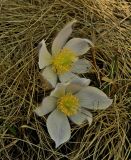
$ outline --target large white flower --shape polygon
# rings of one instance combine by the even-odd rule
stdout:
[[[57,147],[63,143],[69,140],[69,139],[71,135],[71,130],[70,125],[68,119],[69,119],[73,122],[79,125],[83,123],[83,122],[87,120],[90,126],[92,122],[92,116],[91,112],[87,109],[95,110],[100,109],[105,109],[111,105],[112,103],[112,99],[109,99],[104,92],[103,92],[97,88],[89,86],[90,80],[85,78],[81,78],[79,79],[73,80],[69,83],[64,84],[62,83],[58,83],[55,89],[51,92],[50,96],[45,97],[40,105],[40,106],[35,109],[35,113],[39,116],[43,116],[51,112],[53,112],[48,116],[47,121],[47,128],[49,133],[51,137],[55,142]]]
[[[66,25],[58,34],[54,40],[52,46],[52,54],[48,53],[50,52],[48,51],[44,40],[41,41],[39,49],[39,62],[38,62],[40,70],[41,69],[43,69],[41,73],[44,78],[48,80],[53,87],[55,87],[57,83],[58,79],[61,82],[67,82],[71,80],[71,79],[75,79],[78,77],[75,73],[79,74],[82,73],[86,73],[91,66],[90,62],[84,58],[80,59],[78,57],[84,54],[89,50],[91,45],[93,45],[91,41],[87,39],[77,38],[73,38],[67,42],[68,39],[72,32],[72,27],[76,20],[74,20]]]

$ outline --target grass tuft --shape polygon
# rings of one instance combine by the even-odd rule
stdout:
[[[131,117],[129,87],[131,84],[130,73],[131,75],[131,43],[130,39],[131,27],[131,2],[124,0],[98,0],[94,1],[90,0],[8,0],[1,0],[0,3],[0,98],[0,145],[0,156],[2,160],[11,160],[15,159],[20,160],[64,160],[68,159],[73,160],[123,160],[127,160],[131,159],[130,127]],[[94,117],[93,123],[89,128],[88,123],[78,127],[72,123],[72,136],[69,142],[54,150],[54,143],[49,136],[46,126],[46,117],[38,118],[33,112],[44,96],[49,94],[51,88],[45,80],[43,81],[39,73],[38,64],[38,52],[37,47],[39,42],[44,38],[50,48],[52,41],[59,30],[68,22],[74,18],[78,20],[72,36],[79,37],[88,38],[92,40],[95,46],[85,57],[93,63],[93,70],[88,74],[83,75],[92,79],[92,84],[100,88],[109,96],[114,99],[113,105],[106,110],[93,113]]]

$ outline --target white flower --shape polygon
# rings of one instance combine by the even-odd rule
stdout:
[[[57,83],[58,79],[61,82],[67,82],[71,80],[71,79],[75,79],[78,77],[75,73],[79,74],[82,73],[86,73],[89,68],[91,67],[91,63],[87,60],[83,58],[81,59],[77,58],[80,56],[84,54],[90,49],[90,45],[93,45],[91,41],[87,39],[75,38],[73,38],[67,42],[68,39],[72,32],[72,27],[76,20],[74,20],[66,25],[58,34],[54,40],[52,46],[52,54],[50,54],[46,47],[45,41],[43,40],[41,41],[39,49],[39,62],[38,62],[40,70],[41,69],[43,69],[41,73],[44,78],[48,80],[53,87],[55,87]]]
[[[112,103],[112,99],[109,99],[104,92],[103,92],[97,88],[89,86],[90,80],[85,78],[81,78],[72,81],[69,83],[64,84],[60,83],[57,84],[56,88],[52,91],[50,95],[43,99],[42,104],[41,102],[40,106],[35,109],[35,113],[39,116],[43,116],[51,112],[53,112],[48,116],[47,121],[47,128],[50,135],[53,140],[55,141],[56,147],[69,140],[69,139],[71,135],[71,130],[68,118],[73,122],[79,125],[83,123],[83,122],[87,120],[90,126],[92,122],[92,116],[91,112],[86,109],[89,109],[94,110],[101,109],[105,109],[111,105]]]

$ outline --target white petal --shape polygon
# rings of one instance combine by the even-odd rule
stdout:
[[[52,70],[51,66],[47,66],[41,73],[44,78],[48,81],[49,81],[49,82],[54,88],[56,85],[57,81],[57,77],[56,73]]]
[[[34,111],[38,116],[42,116],[47,114],[55,109],[57,104],[57,98],[49,96],[45,98],[44,98],[42,102],[39,106],[40,107],[37,107]]]
[[[84,78],[79,78],[74,80],[73,80],[68,84],[66,88],[66,92],[70,92],[74,94],[81,90],[83,88],[87,87],[90,83],[90,79]]]
[[[72,72],[80,74],[83,73],[87,73],[91,68],[91,63],[87,60],[83,58],[84,59],[79,59],[79,60],[75,62],[72,68]]]
[[[93,118],[92,117],[92,113],[86,110],[83,111],[85,112],[78,112],[76,115],[68,117],[72,120],[71,121],[78,125],[80,125],[86,121],[88,121],[89,125],[91,125]]]
[[[68,72],[64,74],[60,74],[59,76],[59,80],[63,83],[65,83],[73,80],[74,79],[78,79],[80,77],[74,74],[75,73]]]
[[[52,54],[55,54],[59,52],[63,47],[68,39],[72,32],[72,27],[75,22],[76,24],[76,20],[72,20],[74,21],[69,22],[58,34],[54,40],[52,46]]]
[[[75,53],[76,53],[77,57],[78,56],[85,54],[90,48],[89,41],[88,39],[74,38],[70,40],[65,44],[64,48],[67,48],[71,50]]]
[[[46,66],[50,65],[51,63],[51,56],[46,47],[45,41],[43,39],[40,44],[38,45],[40,45],[39,52],[39,60],[38,65],[39,63],[39,68],[42,69]]]
[[[105,109],[109,107],[112,103],[112,99],[108,98],[105,93],[97,88],[88,86],[87,88],[81,90],[77,93],[74,95],[77,96],[79,98],[80,102],[80,106],[90,109]]]
[[[71,130],[69,122],[67,118],[64,114],[64,113],[61,112],[56,109],[56,110],[52,112],[49,116],[47,120],[47,128],[49,133],[51,137],[55,142],[56,146],[56,148],[60,145],[69,140],[69,139],[71,135]]]
[[[88,120],[89,126],[91,125],[93,120],[93,116],[91,112],[87,110],[83,109],[82,108],[82,113],[86,115],[86,119]]]
[[[61,83],[58,83],[55,88],[51,93],[50,95],[54,97],[57,97],[58,98],[64,95],[65,93],[66,85]]]

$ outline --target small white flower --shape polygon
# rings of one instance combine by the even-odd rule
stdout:
[[[41,73],[44,78],[48,80],[53,87],[55,87],[59,78],[60,82],[67,82],[71,80],[71,79],[75,79],[78,77],[75,73],[79,74],[82,73],[86,73],[89,68],[91,67],[91,63],[87,60],[83,58],[81,59],[77,58],[80,56],[84,54],[90,49],[90,45],[93,45],[91,41],[87,39],[75,38],[73,38],[67,42],[68,39],[72,32],[72,27],[76,20],[74,20],[66,25],[58,34],[54,40],[52,46],[52,54],[50,54],[46,47],[45,41],[43,40],[41,41],[39,49],[39,62],[38,62],[40,70],[41,69],[43,69]]]
[[[56,147],[69,140],[71,135],[71,130],[68,118],[73,122],[79,125],[83,123],[83,122],[87,120],[90,126],[92,122],[92,114],[87,109],[95,110],[100,109],[105,109],[111,105],[112,103],[112,99],[109,99],[104,92],[103,92],[97,88],[89,86],[90,80],[85,78],[78,78],[80,79],[73,80],[69,83],[64,84],[60,83],[58,83],[55,89],[51,92],[50,96],[44,98],[40,106],[35,109],[35,113],[39,116],[43,116],[51,112],[53,112],[48,116],[47,121],[47,128],[50,135],[53,140],[55,141]]]

